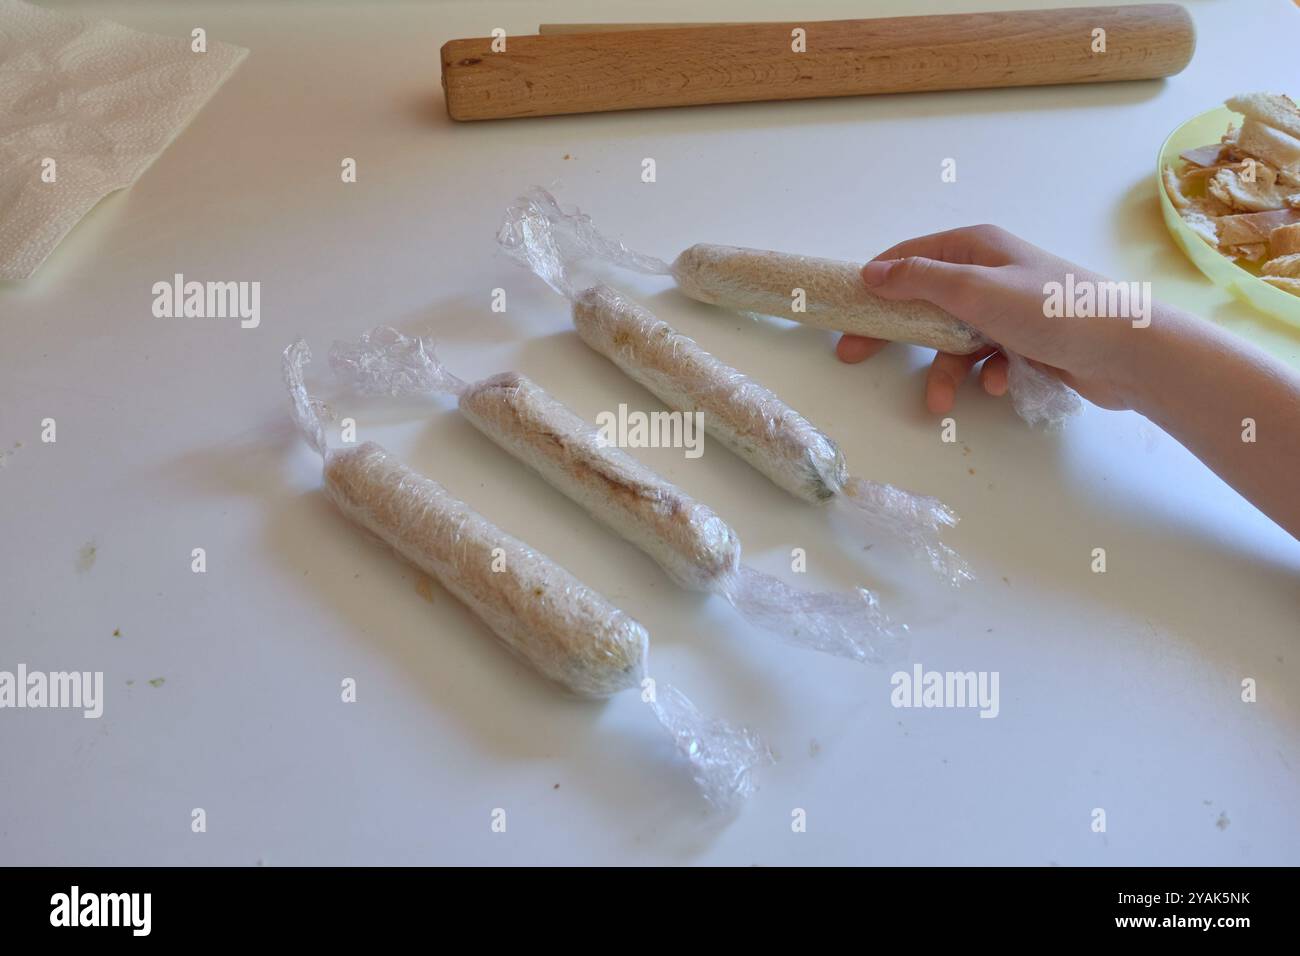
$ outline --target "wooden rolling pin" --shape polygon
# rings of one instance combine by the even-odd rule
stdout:
[[[1189,63],[1195,44],[1194,26],[1188,13],[1176,3],[835,21],[704,25],[507,37],[505,52],[492,52],[492,38],[452,39],[441,48],[442,78],[449,115],[458,121],[707,104],[908,92],[1150,79],[1176,74]],[[792,29],[806,30],[806,52],[792,51]],[[1093,53],[1093,30],[1105,29],[1106,53]]]
[[[711,22],[637,23],[544,23],[539,25],[537,34],[546,35],[599,32],[675,28],[695,28],[702,27],[756,25],[753,21],[743,22],[729,21]],[[780,25],[785,21],[774,21]]]

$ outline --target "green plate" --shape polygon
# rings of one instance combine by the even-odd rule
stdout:
[[[1185,150],[1218,142],[1231,123],[1240,124],[1242,117],[1224,106],[1199,115],[1181,125],[1170,134],[1159,151],[1156,180],[1164,222],[1175,241],[1188,257],[1209,279],[1262,312],[1300,328],[1300,298],[1270,285],[1223,256],[1197,235],[1181,218],[1168,196],[1163,184],[1162,171],[1169,164],[1179,169],[1179,154]]]

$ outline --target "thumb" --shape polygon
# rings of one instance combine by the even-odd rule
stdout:
[[[978,267],[913,256],[894,260],[874,260],[866,264],[861,271],[864,282],[873,292],[886,299],[920,299],[928,301],[959,317],[968,310]]]

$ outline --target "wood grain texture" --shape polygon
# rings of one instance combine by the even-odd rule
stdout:
[[[1179,72],[1189,62],[1196,42],[1189,14],[1177,4],[1144,5],[854,20],[718,25],[508,37],[505,52],[493,53],[490,38],[455,39],[442,46],[442,77],[449,115],[458,121],[693,105],[890,93],[1116,81],[1164,77]],[[791,51],[791,29],[806,29],[806,53]],[[1107,53],[1092,53],[1092,30],[1105,28]]]
[[[730,26],[753,25],[753,22],[723,21],[710,22],[641,23],[547,23],[539,24],[538,35],[549,35],[638,30],[674,28],[695,28],[709,26]],[[772,21],[778,23],[783,23],[786,21]]]

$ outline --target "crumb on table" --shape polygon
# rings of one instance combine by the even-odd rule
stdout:
[[[82,546],[78,553],[75,568],[80,572],[88,571],[94,565],[97,555],[97,547],[93,539]]]

